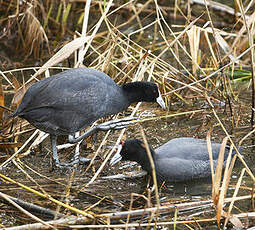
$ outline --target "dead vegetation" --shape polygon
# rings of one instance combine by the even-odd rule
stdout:
[[[244,174],[254,183],[255,178],[244,157],[240,155],[236,144],[242,144],[253,137],[254,127],[254,46],[253,42],[255,17],[253,1],[246,1],[245,5],[238,0],[231,7],[211,1],[189,1],[184,4],[174,0],[171,6],[167,1],[74,1],[62,1],[58,3],[53,1],[1,1],[1,11],[0,24],[3,29],[0,36],[10,48],[1,52],[0,113],[1,126],[0,147],[1,151],[0,194],[1,199],[17,208],[19,213],[26,216],[26,222],[18,220],[13,225],[5,223],[3,213],[0,211],[1,227],[8,229],[55,229],[67,227],[74,229],[89,228],[121,229],[169,227],[175,229],[192,229],[217,224],[219,229],[231,226],[248,228],[254,220],[254,186],[245,185]],[[146,189],[143,194],[130,193],[129,205],[114,200],[114,194],[107,196],[94,193],[90,189],[100,177],[114,151],[115,147],[126,134],[126,128],[113,137],[110,131],[100,137],[93,153],[92,163],[82,169],[81,179],[86,173],[91,175],[77,187],[77,176],[75,170],[61,180],[44,175],[45,169],[32,168],[25,161],[47,136],[29,125],[25,120],[13,122],[7,117],[18,105],[25,91],[33,82],[69,67],[85,66],[101,70],[109,75],[119,84],[131,81],[144,80],[158,82],[169,110],[162,112],[156,111],[156,116],[146,117],[132,134],[144,139],[148,138],[141,127],[148,122],[173,119],[179,116],[191,119],[203,118],[196,132],[207,133],[208,149],[210,154],[210,137],[217,128],[223,138],[222,147],[228,142],[239,153],[232,159],[228,159],[226,169],[222,171],[224,148],[221,150],[216,171],[212,178],[212,190],[211,199],[204,198],[198,201],[187,201],[180,199],[176,202],[160,202],[158,189]],[[45,221],[32,213],[40,207],[31,208],[9,196],[8,189],[11,184],[13,189],[33,197],[31,204],[40,197],[47,204],[45,213],[54,210],[53,216],[61,215],[59,220],[51,216],[50,221]],[[82,194],[87,194],[89,190],[91,197],[97,198],[95,203],[91,203],[85,208],[77,208],[71,199]],[[8,171],[9,167],[17,169],[29,186],[15,179]],[[241,162],[242,168],[236,181],[232,182],[232,171],[236,161]],[[62,188],[57,192],[44,188],[43,179]],[[98,211],[97,206],[105,202],[116,206],[119,208]],[[31,56],[41,67],[20,64],[25,60],[30,60]],[[239,202],[244,200],[250,201],[251,205],[248,209],[239,208]],[[131,107],[131,114],[143,113],[139,102],[135,107]],[[235,87],[234,82],[244,80],[250,83]],[[243,101],[243,91],[249,91],[251,96]],[[110,142],[114,147],[108,150],[103,147]],[[139,199],[143,201],[138,207],[133,204]],[[13,53],[18,61],[10,61]],[[93,166],[100,157],[100,166]],[[49,161],[50,156],[46,156],[45,161]],[[228,193],[231,188],[235,188],[232,193]],[[202,102],[206,104],[205,108],[201,106]],[[223,103],[225,112],[221,112]],[[42,201],[38,206],[44,206]],[[205,121],[209,116],[210,122]],[[205,214],[209,209],[210,215]],[[192,215],[185,214],[192,211]],[[199,102],[200,107],[195,106]]]

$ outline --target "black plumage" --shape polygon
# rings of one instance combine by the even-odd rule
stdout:
[[[154,150],[150,147],[150,150],[154,161],[157,178],[162,181],[173,181],[171,182],[183,181],[207,177],[211,175],[210,163],[206,140],[186,137],[172,139],[158,148]],[[111,161],[112,166],[120,160],[126,160],[135,161],[142,166],[142,168],[150,174],[152,173],[151,165],[144,145],[142,141],[135,139],[123,141],[122,144],[121,151],[114,156]],[[214,169],[215,170],[220,149],[221,144],[212,142],[212,150]],[[229,147],[227,146],[225,150],[224,161],[224,166],[228,155]]]
[[[88,68],[75,68],[60,73],[40,81],[34,84],[28,89],[23,98],[20,105],[12,116],[18,116],[25,119],[35,127],[51,135],[52,142],[55,142],[56,136],[63,135],[72,135],[88,126],[98,119],[109,115],[116,114],[126,109],[132,103],[142,101],[157,102],[164,108],[164,103],[160,95],[157,85],[150,82],[134,82],[119,86],[106,74],[97,70]],[[53,145],[53,154],[55,150]]]

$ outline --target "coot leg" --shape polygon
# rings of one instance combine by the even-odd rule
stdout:
[[[80,157],[80,143],[82,142],[78,142],[75,148],[75,153],[71,160],[70,165],[78,165],[80,163],[84,164],[90,162],[91,159],[82,157]],[[69,135],[68,137],[72,139],[73,138],[79,137],[80,132],[76,132],[75,135],[76,136],[73,136]]]
[[[99,131],[117,130],[125,128],[129,125],[134,123],[134,120],[140,119],[137,117],[129,117],[127,118],[119,119],[106,122],[98,125],[92,128],[79,137],[78,138],[74,138],[76,137],[70,135],[69,138],[69,143],[76,143],[89,136]]]
[[[80,142],[78,142],[75,147],[75,153],[71,160],[70,164],[73,165],[77,165],[79,164],[80,156]],[[78,137],[80,133],[78,132],[76,132],[74,137]],[[69,135],[68,137],[69,139],[71,135]]]
[[[57,138],[58,137],[54,135],[50,135],[52,149],[54,164],[55,162],[56,167],[59,167],[60,165],[59,159],[58,156],[56,144]]]
[[[50,135],[51,143],[52,147],[53,159],[56,167],[60,167],[58,168],[64,167],[68,167],[73,166],[73,165],[72,161],[71,163],[68,163],[64,162],[60,163],[57,151],[56,143],[57,139],[57,136],[55,135]]]

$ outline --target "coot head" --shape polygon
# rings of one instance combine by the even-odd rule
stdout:
[[[122,85],[122,89],[126,92],[128,98],[131,103],[140,101],[149,102],[157,102],[161,107],[165,109],[165,105],[164,101],[161,96],[158,85],[154,83],[150,82],[133,82]]]
[[[144,168],[150,167],[150,163],[146,149],[146,148],[145,144],[141,141],[137,139],[133,139],[131,140],[121,141],[121,143],[118,147],[118,151],[117,152],[111,160],[109,165],[113,165],[122,160],[136,161],[138,163]],[[149,146],[152,157],[154,157],[154,150]]]

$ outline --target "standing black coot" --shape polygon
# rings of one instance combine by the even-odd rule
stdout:
[[[210,164],[206,140],[185,137],[173,139],[158,148],[154,151],[150,146],[150,150],[154,161],[157,178],[162,181],[174,182],[183,181],[207,177],[211,176]],[[122,159],[125,160],[135,161],[142,166],[142,168],[150,174],[152,173],[150,162],[143,142],[136,139],[122,141],[119,150],[110,161],[111,166],[115,164]],[[221,144],[212,142],[212,149],[214,168],[215,169]],[[230,147],[226,147],[224,161],[226,161]]]
[[[88,126],[98,119],[108,115],[116,114],[126,109],[131,103],[143,101],[150,102],[158,102],[165,109],[165,105],[158,88],[156,84],[149,82],[137,82],[129,83],[119,86],[107,75],[97,70],[88,68],[75,68],[60,73],[40,81],[32,85],[25,94],[18,108],[12,115],[13,117],[18,116],[25,119],[35,127],[45,132],[50,134],[52,146],[53,157],[57,166],[66,165],[68,164],[60,164],[57,153],[56,142],[57,136],[62,135],[71,135],[69,139],[72,143],[78,142],[81,138],[73,139],[75,132],[79,131]],[[99,130],[108,130],[103,126],[99,126],[81,136],[83,139],[92,133]],[[104,123],[110,129],[117,129],[124,126],[121,122],[114,123],[114,128],[108,125],[112,122]],[[79,157],[79,153],[75,158]]]

